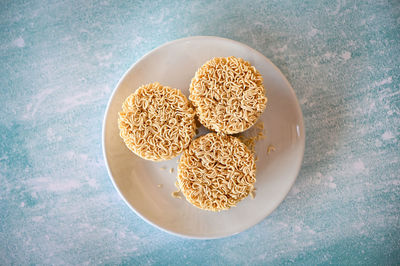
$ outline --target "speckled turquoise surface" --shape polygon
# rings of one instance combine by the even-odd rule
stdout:
[[[202,1],[6,1],[0,4],[0,264],[145,264],[201,264],[205,265],[232,264],[396,264],[400,261],[400,1]],[[108,177],[101,152],[101,130],[104,111],[112,90],[124,72],[147,52],[168,41],[193,35],[212,35],[230,38],[244,43],[258,50],[272,60],[288,78],[296,92],[304,115],[307,136],[304,163],[295,185],[283,203],[265,220],[239,235],[219,240],[190,240],[172,236],[145,223],[123,203]]]

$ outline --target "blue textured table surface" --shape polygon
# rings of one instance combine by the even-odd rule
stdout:
[[[18,1],[2,0],[0,8],[0,111],[0,264],[182,264],[284,264],[293,262],[301,264],[395,264],[400,262],[400,13],[400,1],[227,1],[106,1]],[[265,220],[241,234],[224,239],[203,241],[184,239],[167,234],[145,223],[123,203],[108,177],[101,152],[101,132],[103,115],[112,90],[124,72],[147,52],[168,41],[193,35],[213,35],[234,39],[255,48],[273,61],[290,81],[297,94],[304,116],[306,128],[306,150],[302,169],[294,186],[284,202]]]

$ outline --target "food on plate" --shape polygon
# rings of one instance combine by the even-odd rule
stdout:
[[[275,148],[272,144],[268,146],[267,149],[267,154],[269,154],[277,149]]]
[[[214,131],[225,134],[234,134],[242,132],[249,128],[255,123],[266,107],[267,100],[261,74],[248,62],[242,59],[232,56],[230,57],[219,57],[213,58],[200,67],[191,81],[189,98],[192,102],[195,108],[199,121],[207,128]]]
[[[196,126],[195,121],[195,112],[188,99],[184,96],[180,90],[161,85],[156,82],[139,87],[134,93],[127,97],[122,106],[122,110],[119,114],[118,124],[121,136],[128,148],[137,155],[147,160],[158,161],[168,160],[174,158],[187,148],[195,135]]]
[[[210,133],[192,141],[188,149],[183,152],[178,165],[178,186],[188,202],[201,209],[215,211],[226,210],[234,206],[243,199],[253,192],[254,188],[256,169],[254,154],[238,138],[227,135],[221,135],[214,133]]]

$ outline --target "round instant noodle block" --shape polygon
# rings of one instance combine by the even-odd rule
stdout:
[[[187,148],[195,135],[195,113],[190,103],[180,90],[160,85],[159,82],[140,86],[134,93],[127,97],[122,106],[122,110],[119,114],[118,124],[120,131],[120,135],[129,149],[139,156],[147,160],[158,161],[168,160],[180,154],[183,150]]]
[[[226,210],[236,205],[240,201],[246,197],[253,191],[256,178],[256,166],[253,154],[238,138],[227,135],[223,136],[215,133],[210,133],[192,141],[188,149],[183,152],[178,167],[178,185],[188,202],[201,209],[215,211]]]
[[[234,134],[242,132],[249,128],[255,123],[266,107],[267,100],[261,74],[248,62],[242,59],[231,56],[226,58],[213,58],[199,68],[191,82],[189,99],[191,100],[195,108],[200,122],[206,127],[217,132],[225,134]]]

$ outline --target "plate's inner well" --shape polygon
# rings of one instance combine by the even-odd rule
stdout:
[[[231,40],[214,37],[192,37],[171,42],[154,50],[140,60],[126,73],[117,86],[109,103],[104,122],[103,135],[103,142],[104,153],[110,176],[117,189],[128,205],[139,215],[150,223],[168,232],[183,236],[197,238],[218,238],[238,233],[256,224],[273,211],[285,197],[294,182],[299,171],[304,151],[304,132],[302,116],[297,100],[292,88],[280,71],[267,59],[258,52],[247,46]],[[204,211],[194,207],[185,200],[172,197],[171,193],[177,190],[174,184],[176,180],[178,157],[164,162],[154,162],[143,160],[128,150],[119,135],[117,119],[123,101],[139,86],[157,81],[164,85],[180,89],[187,97],[191,79],[198,68],[211,57],[227,57],[230,56],[240,57],[250,62],[263,76],[268,101],[266,110],[255,125],[243,134],[252,137],[265,135],[265,138],[259,137],[255,147],[257,173],[255,186],[256,190],[255,198],[248,197],[227,211],[215,212]],[[199,135],[206,132],[201,129]]]

